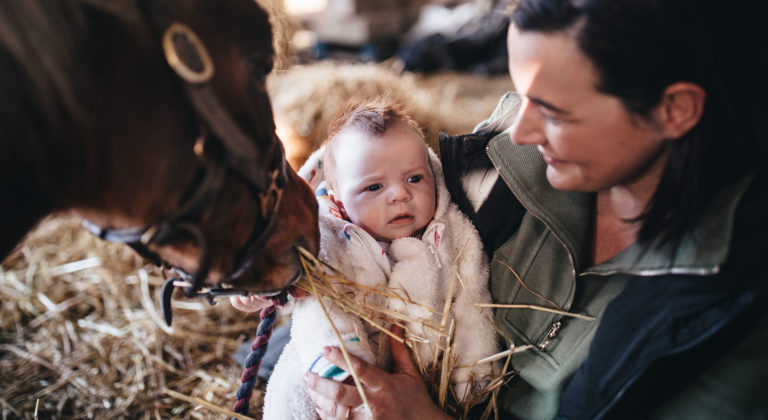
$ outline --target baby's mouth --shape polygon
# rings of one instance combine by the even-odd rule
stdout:
[[[414,217],[408,214],[404,213],[398,215],[392,219],[391,219],[389,223],[394,224],[403,224],[411,222],[414,218]]]

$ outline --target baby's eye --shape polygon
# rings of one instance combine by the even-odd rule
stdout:
[[[365,190],[366,191],[373,192],[378,190],[381,188],[381,184],[373,184],[371,185],[366,187]]]
[[[420,182],[423,178],[423,176],[421,175],[415,175],[408,178],[408,180],[409,183],[416,183]]]

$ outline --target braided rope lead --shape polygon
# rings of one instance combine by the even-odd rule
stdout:
[[[257,335],[251,345],[251,353],[245,358],[245,366],[246,368],[241,377],[241,384],[238,389],[236,395],[237,400],[233,407],[233,411],[239,414],[247,415],[250,407],[250,400],[257,378],[257,374],[263,357],[266,351],[268,342],[271,337],[276,317],[276,305],[272,305],[261,310],[260,316],[261,320],[257,329]]]

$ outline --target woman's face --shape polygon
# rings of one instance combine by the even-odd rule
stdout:
[[[510,133],[513,142],[520,145],[536,145],[547,165],[546,176],[552,187],[562,190],[593,192],[604,191],[616,186],[644,185],[648,188],[655,188],[667,158],[667,144],[658,125],[653,123],[660,114],[661,106],[651,112],[651,122],[629,113],[618,98],[596,91],[597,73],[590,59],[580,51],[576,41],[568,32],[543,33],[534,31],[520,32],[512,25],[508,34],[509,70],[516,89],[523,97],[522,109]]]

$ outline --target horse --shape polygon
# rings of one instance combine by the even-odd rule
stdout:
[[[299,247],[316,254],[318,247],[317,207],[312,191],[286,163],[283,148],[277,137],[265,81],[273,62],[272,36],[267,13],[251,0],[26,0],[0,3],[0,198],[0,259],[6,256],[41,218],[54,212],[71,212],[81,217],[85,226],[105,240],[123,242],[154,263],[174,268],[180,277],[163,289],[164,303],[169,307],[173,286],[181,286],[189,297],[284,293],[301,275]]]

